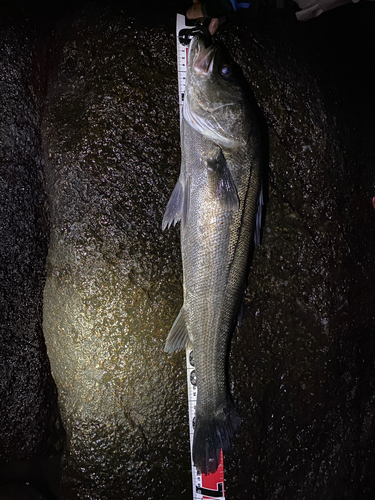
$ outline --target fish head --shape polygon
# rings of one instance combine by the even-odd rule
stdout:
[[[248,122],[246,114],[247,106],[243,91],[235,75],[234,65],[223,53],[218,45],[212,44],[206,47],[203,36],[197,35],[192,40],[189,47],[186,85],[183,112],[184,118],[191,127],[210,139],[221,148],[234,148],[247,143],[249,132]]]

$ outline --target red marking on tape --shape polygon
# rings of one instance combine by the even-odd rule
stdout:
[[[222,491],[222,497],[225,497],[224,486],[224,476],[223,457],[223,453],[221,449],[221,455],[219,467],[215,473],[206,475],[202,473],[202,488],[216,492]],[[211,499],[216,497],[203,495],[203,499]]]

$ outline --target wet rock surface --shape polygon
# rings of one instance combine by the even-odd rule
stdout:
[[[371,278],[374,268],[371,256],[374,237],[371,191],[373,187],[374,157],[362,134],[369,124],[359,110],[349,118],[350,87],[342,84],[332,72],[338,67],[320,67],[318,71],[312,72],[317,61],[312,55],[309,62],[306,56],[311,47],[298,51],[287,38],[273,44],[275,34],[270,32],[268,44],[262,33],[255,30],[247,39],[240,32],[238,45],[231,32],[228,42],[242,67],[246,68],[246,56],[252,61],[247,74],[269,126],[269,172],[267,213],[261,246],[255,253],[250,275],[244,328],[236,331],[232,344],[231,365],[236,402],[244,418],[244,427],[233,447],[233,463],[227,465],[235,481],[228,485],[228,496],[241,499],[245,490],[249,498],[371,498],[375,486],[372,479],[374,426],[373,417],[374,392],[373,361],[365,352],[374,352],[371,324],[373,320]],[[342,91],[331,98],[326,96],[328,80]],[[366,162],[356,153],[359,143],[366,152]],[[358,279],[367,291],[366,298],[358,289]],[[323,30],[321,44],[314,44],[316,49],[325,50]],[[249,39],[253,49],[242,52]],[[244,483],[241,477],[250,477],[251,481]],[[240,462],[243,474],[237,474]]]
[[[46,198],[43,182],[40,124],[42,101],[42,75],[36,60],[37,47],[35,33],[20,23],[11,24],[0,19],[0,63],[1,67],[0,90],[0,259],[0,398],[0,460],[27,460],[36,456],[46,458],[55,449],[60,432],[56,393],[49,366],[42,330],[42,296],[46,273],[45,268],[48,240],[48,222],[45,208]]]
[[[50,231],[44,299],[44,332],[67,439],[60,498],[166,498],[191,498],[190,470],[184,353],[168,356],[162,352],[166,336],[182,302],[182,280],[178,228],[161,233],[161,218],[179,172],[179,126],[173,13],[166,18],[151,9],[146,21],[136,9],[130,13],[120,6],[108,8],[90,6],[59,17],[49,43],[49,84],[41,128],[46,192],[48,196]],[[374,181],[373,125],[369,111],[375,107],[368,73],[370,20],[371,2],[339,9],[305,25],[288,18],[256,23],[221,26],[219,36],[242,69],[259,105],[268,160],[265,178],[268,195],[261,248],[255,251],[246,300],[244,325],[234,333],[229,365],[233,396],[244,423],[225,459],[226,491],[228,499],[369,499],[373,497],[374,427],[373,299]],[[41,294],[47,245],[39,122],[42,97],[17,84],[22,103],[31,102],[32,112],[21,122],[20,106],[5,98],[1,103],[15,127],[1,127],[1,139],[11,137],[0,166],[9,175],[8,159],[17,152],[18,173],[24,157],[33,164],[12,177],[30,194],[11,198],[4,206],[13,207],[12,216],[5,210],[7,249],[31,248],[16,261],[29,264],[20,277],[3,282],[8,298],[16,283],[39,283],[26,311],[37,308],[38,342],[23,349],[48,382],[34,391],[49,402],[55,400],[40,330]],[[9,409],[24,400],[25,384],[19,393],[10,391],[13,379],[22,385],[24,362],[17,358],[12,371],[5,369],[2,378]],[[23,298],[14,309],[13,322],[25,340]],[[6,449],[4,456],[27,458],[22,442],[15,441],[13,453]],[[28,413],[8,427],[14,434],[28,425]],[[4,333],[10,360],[20,352]],[[28,61],[33,58],[25,43],[16,50]],[[19,37],[3,31],[3,40],[16,46]],[[30,400],[30,406],[38,415],[39,401]],[[57,435],[47,431],[49,442],[59,442]],[[33,432],[44,443],[46,430]],[[38,147],[27,148],[30,136]]]
[[[56,76],[51,85],[43,126],[47,189],[51,213],[51,236],[47,266],[47,281],[44,296],[44,329],[53,375],[58,387],[61,411],[68,438],[67,471],[63,479],[63,498],[76,498],[86,494],[89,485],[91,498],[175,498],[189,491],[189,458],[187,428],[176,426],[177,421],[187,423],[183,356],[171,359],[163,353],[166,332],[181,302],[181,270],[177,233],[162,234],[161,221],[179,158],[179,119],[176,104],[176,70],[174,62],[174,38],[162,28],[149,32],[154,44],[145,48],[146,31],[132,19],[105,13],[90,12],[76,17],[69,28],[60,27],[66,39],[61,45]]]

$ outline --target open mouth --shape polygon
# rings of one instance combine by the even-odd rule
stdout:
[[[195,45],[197,45],[197,53],[194,60],[193,65],[194,71],[204,75],[208,75],[212,73],[213,69],[214,61],[214,57],[217,49],[215,45],[211,44],[207,49],[202,38],[198,38],[198,40]]]

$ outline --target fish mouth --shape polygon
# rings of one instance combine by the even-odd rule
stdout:
[[[192,63],[193,70],[197,73],[203,75],[208,75],[212,74],[214,63],[214,58],[217,50],[216,46],[212,44],[207,47],[205,45],[204,37],[198,36],[191,43],[190,51],[190,55]]]

